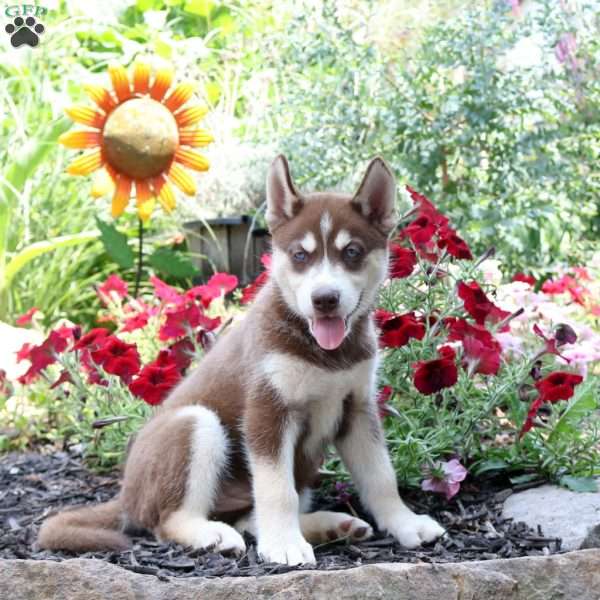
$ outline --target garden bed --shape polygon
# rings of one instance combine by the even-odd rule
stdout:
[[[435,496],[413,492],[404,495],[416,512],[429,512],[447,528],[447,538],[432,545],[414,550],[407,550],[380,534],[365,542],[349,544],[342,542],[316,546],[317,570],[337,570],[375,563],[445,563],[545,555],[560,552],[560,539],[546,537],[521,523],[514,523],[501,516],[503,501],[513,492],[512,488],[495,481],[488,481],[480,487],[475,483],[464,486],[459,496],[449,502]],[[105,501],[114,496],[118,488],[118,474],[100,475],[90,472],[76,455],[61,452],[48,454],[11,454],[0,458],[0,558],[61,561],[74,557],[71,553],[39,551],[33,546],[38,529],[46,514],[63,506]],[[160,578],[203,576],[207,577],[272,575],[294,570],[307,570],[315,567],[288,567],[258,562],[254,541],[248,537],[248,552],[239,559],[206,552],[195,552],[175,544],[161,544],[149,537],[137,537],[130,551],[86,553],[82,557],[100,559],[136,573],[154,575]],[[340,501],[324,491],[317,496],[315,508],[349,510]],[[358,504],[353,498],[350,503],[361,514]]]

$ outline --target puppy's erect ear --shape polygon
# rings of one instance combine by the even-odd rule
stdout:
[[[396,186],[393,174],[383,159],[376,157],[371,162],[352,202],[360,209],[363,216],[367,219],[386,236],[390,234],[396,223],[395,208]]]
[[[283,155],[278,155],[271,165],[268,172],[266,184],[267,196],[267,205],[266,218],[269,229],[272,232],[295,215],[302,206],[302,200],[292,181],[287,160]]]

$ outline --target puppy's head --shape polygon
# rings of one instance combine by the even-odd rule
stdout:
[[[352,196],[329,193],[300,194],[293,183],[285,157],[279,155],[271,165],[267,178],[267,222],[273,238],[273,255],[271,275],[281,290],[285,300],[292,311],[307,321],[311,333],[322,349],[331,350],[338,348],[350,331],[355,320],[369,310],[375,299],[378,287],[386,276],[388,266],[387,239],[394,226],[395,186],[393,175],[383,160],[377,157],[370,164],[356,194]]]

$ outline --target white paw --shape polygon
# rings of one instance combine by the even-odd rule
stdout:
[[[405,547],[409,549],[415,548],[424,543],[432,542],[443,535],[446,531],[434,520],[426,515],[419,515],[412,513],[404,514],[400,513],[390,522],[384,528],[391,534]]]
[[[309,542],[316,544],[343,539],[354,541],[360,541],[365,540],[372,536],[373,532],[372,527],[366,522],[360,519],[344,513],[333,512],[329,511],[319,511],[314,513],[302,514],[300,518],[302,533]]]
[[[267,541],[261,541],[259,535],[258,553],[265,563],[277,563],[289,565],[310,564],[315,564],[316,562],[312,546],[298,533],[297,535],[289,536],[280,535],[279,539],[271,539]]]
[[[235,529],[224,523],[216,521],[208,521],[196,530],[194,538],[194,547],[201,549],[205,549],[226,554],[230,553],[238,556],[243,554],[246,550],[246,546],[242,537]]]

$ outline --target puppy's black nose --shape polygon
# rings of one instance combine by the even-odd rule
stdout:
[[[331,288],[319,288],[313,292],[311,297],[314,308],[323,314],[327,314],[331,313],[337,309],[339,305],[340,295],[339,291]]]

